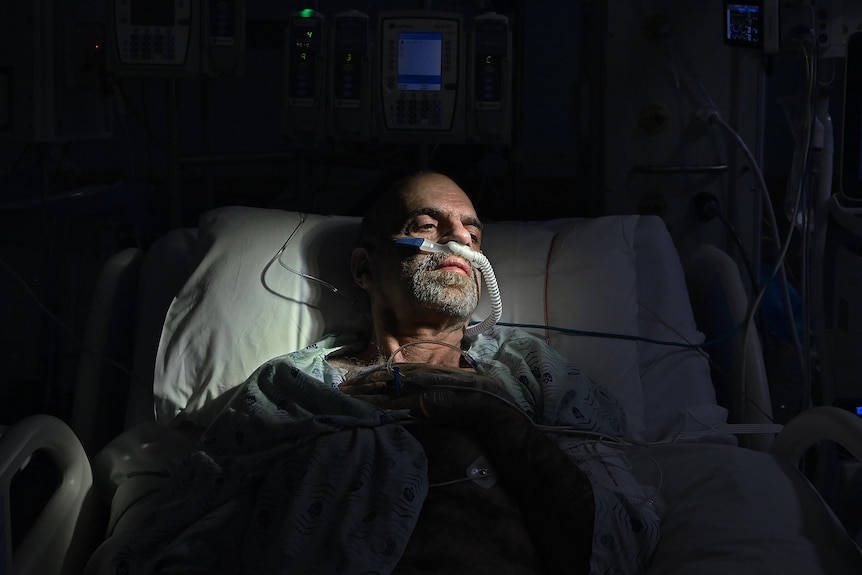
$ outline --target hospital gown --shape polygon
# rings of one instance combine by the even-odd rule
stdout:
[[[406,411],[386,411],[337,391],[345,372],[327,363],[328,355],[356,351],[367,341],[351,336],[332,336],[301,350],[266,362],[240,387],[226,409],[209,426],[198,445],[174,471],[169,483],[154,499],[151,514],[112,559],[112,573],[126,573],[390,573],[404,551],[428,490],[428,463],[419,442],[400,425],[411,417]],[[466,352],[476,361],[478,371],[501,382],[523,412],[542,426],[591,482],[595,503],[591,574],[626,574],[643,572],[659,539],[660,516],[650,496],[650,486],[640,484],[633,473],[624,443],[625,415],[618,401],[539,339],[515,328],[495,327],[472,339]]]

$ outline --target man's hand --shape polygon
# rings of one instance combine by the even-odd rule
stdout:
[[[343,383],[341,389],[352,396],[387,409],[409,409],[412,415],[442,425],[466,428],[480,440],[500,478],[501,483],[515,498],[522,509],[547,573],[589,573],[593,530],[594,506],[591,482],[564,453],[518,409],[501,385],[492,379],[469,371],[422,364],[398,364],[400,382],[396,386],[393,373],[386,369],[376,370]]]
[[[390,410],[409,409],[412,413],[418,406],[418,395],[421,390],[415,386],[403,383],[403,376],[396,385],[394,373],[385,368],[381,367],[345,381],[340,385],[339,389],[346,394],[381,408]]]
[[[385,409],[409,409],[414,416],[455,425],[469,425],[473,419],[482,417],[482,412],[492,408],[504,408],[508,413],[515,409],[507,404],[512,400],[501,384],[492,379],[468,370],[425,364],[396,364],[391,371],[384,368],[373,370],[346,381],[340,386],[340,390],[349,395]]]

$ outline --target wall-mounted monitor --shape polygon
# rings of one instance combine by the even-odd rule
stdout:
[[[191,76],[200,74],[200,4],[198,0],[113,0],[111,19],[113,35],[109,63],[113,74],[123,76],[158,75],[173,76]]]
[[[379,47],[375,82],[377,98],[377,137],[382,140],[429,142],[437,143],[463,140],[465,127],[466,49],[462,18],[461,14],[424,11],[380,12],[378,20],[378,37]]]
[[[743,1],[739,0],[724,0],[724,43],[728,45],[740,46],[752,48],[762,48],[764,44],[764,5],[762,1],[754,0]]]
[[[169,77],[232,76],[242,73],[245,44],[245,0],[111,0],[109,21],[111,42],[108,65],[114,75],[130,77],[145,76]]]

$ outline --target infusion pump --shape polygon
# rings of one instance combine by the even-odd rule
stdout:
[[[474,141],[505,143],[511,141],[512,44],[508,17],[494,13],[478,15],[467,22],[461,13],[416,10],[379,12],[376,21],[358,10],[337,13],[329,19],[315,9],[292,13],[286,34],[283,133],[290,137],[318,142],[324,139],[438,144]]]
[[[383,12],[378,17],[376,78],[374,83],[377,91],[373,110],[376,116],[376,137],[382,141],[398,141],[440,143],[454,143],[477,141],[505,143],[511,141],[512,46],[508,17],[494,13],[481,14],[467,22],[457,13],[422,11]]]
[[[245,0],[112,0],[109,20],[112,28],[109,65],[113,74],[121,76],[198,76],[202,74],[217,76],[237,74],[241,71],[245,37]]]
[[[377,78],[375,83],[378,91],[377,105],[379,136],[381,140],[410,141],[431,136],[435,142],[464,140],[464,127],[466,92],[466,47],[461,14],[415,11],[381,13],[379,17]]]

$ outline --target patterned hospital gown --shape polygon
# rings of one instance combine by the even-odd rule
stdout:
[[[334,335],[304,349],[266,362],[240,387],[228,407],[212,423],[193,452],[175,470],[167,487],[157,494],[150,517],[112,559],[112,573],[389,573],[395,566],[408,541],[428,489],[427,462],[420,444],[398,422],[409,414],[382,410],[337,391],[345,373],[325,361],[330,354],[351,351],[364,343],[358,337]],[[520,408],[547,432],[590,479],[596,504],[591,564],[592,575],[643,573],[658,541],[660,517],[650,496],[651,486],[638,484],[624,443],[625,415],[618,401],[539,339],[515,328],[495,327],[473,338],[466,352],[476,361],[478,371],[503,383]]]

